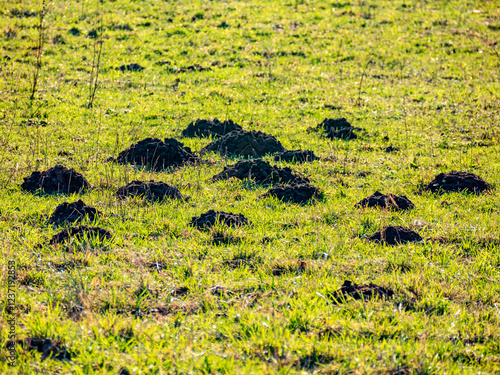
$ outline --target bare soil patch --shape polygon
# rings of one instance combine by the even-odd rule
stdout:
[[[71,360],[72,354],[65,346],[61,345],[56,345],[56,343],[50,339],[46,338],[27,338],[23,340],[17,340],[13,341],[11,340],[7,342],[7,347],[13,347],[17,345],[21,346],[24,349],[30,351],[37,351],[42,353],[42,360],[50,358],[58,360]]]
[[[285,151],[284,147],[281,144],[274,136],[258,131],[243,131],[232,131],[221,138],[209,144],[201,150],[201,153],[212,152],[220,153],[222,155],[238,156],[248,158],[257,158],[262,157],[268,154],[273,154]]]
[[[333,299],[340,303],[341,303],[349,296],[356,300],[366,300],[374,298],[382,298],[386,299],[391,297],[395,294],[391,289],[377,285],[373,283],[362,285],[355,284],[348,280],[345,280],[344,283],[339,290],[338,290],[331,295]]]
[[[422,237],[414,231],[408,228],[400,226],[388,226],[368,237],[368,241],[384,243],[389,245],[393,245],[402,244],[410,242],[417,242],[422,241]]]
[[[152,180],[147,182],[139,181],[133,181],[117,190],[116,194],[119,199],[124,199],[128,197],[142,197],[147,200],[154,201],[159,201],[167,199],[185,199],[185,198],[176,187],[171,186],[164,182],[155,182]]]
[[[55,210],[50,217],[48,223],[58,225],[64,223],[76,223],[87,217],[92,221],[96,218],[102,214],[99,211],[93,207],[87,205],[81,199],[72,203],[64,202],[57,206]]]
[[[184,147],[182,143],[172,138],[167,138],[163,141],[156,138],[147,138],[123,151],[119,154],[115,161],[121,164],[131,164],[149,168],[155,171],[160,171],[166,169],[178,167],[186,164],[197,163],[200,158],[194,154],[189,147]]]
[[[123,72],[128,71],[143,71],[145,68],[139,64],[135,63],[130,63],[132,64],[121,65],[121,66],[116,68],[115,70],[118,70]]]
[[[316,156],[313,151],[307,150],[290,150],[282,152],[274,156],[274,161],[278,161],[291,162],[298,163],[311,162],[315,160],[319,160],[319,157]]]
[[[226,180],[232,178],[243,180],[247,179],[259,184],[290,183],[307,183],[310,181],[305,177],[295,174],[289,167],[281,168],[277,166],[272,166],[267,162],[261,159],[255,159],[257,160],[240,161],[233,165],[224,167],[224,170],[218,174],[212,177],[211,181]]]
[[[398,196],[390,193],[386,195],[377,191],[372,195],[363,199],[354,206],[359,207],[377,207],[390,210],[406,210],[410,209],[415,208],[414,204],[405,196]]]
[[[83,175],[77,172],[73,169],[68,168],[58,164],[51,168],[45,171],[35,171],[28,177],[24,178],[24,182],[21,184],[21,188],[26,191],[33,193],[40,191],[49,194],[59,193],[64,194],[80,193],[90,188],[90,185]]]
[[[340,118],[338,119],[324,119],[316,128],[317,131],[324,131],[327,138],[334,139],[338,139],[351,140],[357,138],[356,130],[362,130],[359,128],[354,127],[344,118]]]
[[[280,184],[276,185],[263,195],[263,197],[273,196],[284,202],[290,203],[303,204],[308,202],[314,198],[321,198],[323,195],[320,189],[308,183],[301,183],[297,184],[283,185]]]
[[[232,227],[236,227],[244,225],[249,225],[250,223],[244,215],[240,214],[227,213],[220,211],[210,210],[205,213],[199,216],[192,217],[190,224],[191,225],[201,230],[209,229],[218,223],[226,225]]]
[[[465,192],[479,194],[491,189],[491,185],[486,182],[480,177],[473,173],[456,171],[452,171],[448,173],[440,173],[424,188],[434,193],[445,192]]]
[[[216,118],[212,120],[210,119],[198,119],[194,122],[189,123],[186,129],[182,130],[182,137],[220,137],[225,135],[233,131],[243,131],[242,127],[231,120],[221,121]]]

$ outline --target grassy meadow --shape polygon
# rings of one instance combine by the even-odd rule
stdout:
[[[89,0],[65,1],[3,0],[0,12],[0,290],[2,305],[0,321],[0,374],[500,374],[500,126],[500,2],[463,0],[226,0]],[[192,120],[209,118],[231,119],[247,130],[258,130],[274,135],[286,149],[312,149],[322,160],[301,164],[268,161],[301,173],[324,192],[324,199],[303,206],[261,197],[269,188],[246,181],[206,181],[239,158],[210,153],[202,156],[207,162],[160,173],[111,162],[118,153],[146,137],[175,138],[196,152],[212,141],[206,138],[181,138],[181,132]],[[48,246],[49,238],[70,225],[48,225],[46,221],[58,204],[81,199],[104,214],[90,225],[108,229],[114,237],[107,241],[76,241],[64,246]],[[60,164],[84,174],[93,188],[84,194],[62,195],[30,194],[20,189],[24,177]],[[494,187],[490,192],[477,195],[461,193],[432,194],[420,189],[439,173],[454,170],[476,173]],[[115,191],[132,180],[161,180],[179,188],[190,200],[151,203],[139,198],[118,200]],[[190,219],[211,209],[244,214],[250,226],[200,231],[189,225]],[[377,283],[394,291],[393,298],[336,301],[331,297],[347,279],[359,284]],[[49,339],[68,355],[62,359],[17,345],[15,366],[9,366],[7,343],[14,318],[16,339],[36,338]],[[400,212],[353,207],[359,200],[377,191],[406,195],[417,208]],[[389,224],[411,227],[424,238],[423,242],[392,246],[367,242],[365,238]],[[327,118],[343,118],[361,129],[356,140],[331,140],[308,130]],[[8,305],[8,261],[16,262],[15,309]],[[401,148],[397,153],[384,152],[389,145]],[[119,69],[137,63],[143,70]],[[213,241],[222,232],[223,241]]]

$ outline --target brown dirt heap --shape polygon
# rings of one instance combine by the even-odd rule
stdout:
[[[53,245],[63,243],[75,238],[80,240],[86,237],[89,238],[97,238],[101,241],[106,239],[110,239],[112,236],[110,232],[104,229],[97,227],[81,226],[76,227],[72,227],[65,229],[52,237],[48,245]]]
[[[285,151],[284,147],[281,144],[274,136],[263,133],[259,131],[232,131],[216,141],[209,144],[201,150],[201,153],[212,152],[216,152],[225,155],[231,155],[249,158],[257,158],[262,157],[268,154],[272,154]]]
[[[297,184],[283,185],[279,184],[272,188],[267,192],[262,197],[274,196],[283,202],[300,204],[304,204],[314,198],[321,198],[323,194],[320,189],[308,183],[301,183]]]
[[[223,136],[233,131],[243,131],[242,127],[231,120],[223,121],[222,122],[216,118],[212,120],[198,119],[194,122],[188,124],[187,128],[182,131],[182,137],[218,137]]]
[[[448,173],[440,173],[426,186],[426,190],[429,190],[434,193],[443,192],[466,192],[478,194],[491,189],[491,186],[480,177],[472,173],[466,172],[452,171]]]
[[[274,156],[274,161],[294,162],[296,163],[311,162],[315,160],[319,160],[319,158],[315,155],[313,151],[307,150],[288,150],[290,151],[285,151],[278,154]]]
[[[237,162],[236,164],[224,167],[224,170],[218,174],[212,177],[211,181],[226,180],[232,178],[243,180],[247,179],[259,184],[290,183],[294,182],[299,183],[308,183],[309,181],[306,177],[302,177],[296,174],[294,174],[290,168],[280,168],[276,166],[272,166],[267,162],[260,159],[254,160],[245,160]]]
[[[397,196],[391,193],[385,195],[377,191],[372,195],[363,199],[354,206],[359,207],[378,207],[390,210],[405,210],[412,209],[416,206],[405,196]]]
[[[172,138],[167,138],[163,141],[156,138],[146,138],[120,153],[115,161],[121,164],[131,164],[149,168],[155,171],[160,171],[165,169],[178,167],[185,164],[198,162],[199,158],[188,147],[184,147],[182,143]]]
[[[61,165],[55,165],[54,167],[42,172],[36,171],[32,173],[29,177],[24,178],[24,181],[20,187],[24,190],[33,193],[40,191],[49,194],[59,193],[66,194],[80,193],[90,188],[90,185],[86,179],[79,173],[72,169],[67,168]]]
[[[160,201],[166,199],[183,199],[185,198],[176,187],[171,186],[163,182],[155,182],[152,180],[148,182],[138,181],[133,181],[117,190],[116,194],[119,199],[124,199],[127,197],[134,197],[139,196],[143,197],[147,200],[154,201]]]
[[[384,244],[393,245],[402,244],[410,242],[417,242],[422,241],[422,237],[414,231],[408,228],[400,226],[388,226],[368,237],[368,241],[386,243]]]
[[[50,217],[48,223],[58,225],[64,223],[75,223],[81,221],[87,216],[91,222],[100,215],[102,214],[93,207],[86,205],[81,199],[72,203],[64,202],[57,206],[55,210]]]
[[[373,298],[388,298],[393,297],[394,293],[391,289],[376,285],[372,283],[365,285],[360,285],[353,283],[349,280],[345,280],[344,283],[339,290],[338,290],[331,295],[333,299],[340,303],[348,296],[352,297],[356,300],[367,300]]]
[[[339,119],[326,119],[321,123],[317,126],[316,130],[323,130],[328,138],[333,139],[338,138],[346,140],[357,139],[357,134],[353,131],[361,129],[353,127],[344,117]]]
[[[213,227],[217,223],[224,224],[231,227],[235,227],[245,225],[249,225],[249,221],[244,215],[240,214],[235,214],[218,211],[210,210],[200,216],[196,216],[191,219],[190,225],[194,226],[201,230],[206,229]]]

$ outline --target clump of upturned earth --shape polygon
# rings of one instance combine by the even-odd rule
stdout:
[[[267,162],[261,159],[254,160],[245,160],[237,162],[236,164],[224,167],[224,170],[218,174],[212,177],[211,181],[226,180],[232,178],[243,180],[247,179],[259,184],[268,184],[281,183],[285,184],[294,182],[297,183],[306,183],[310,181],[305,177],[302,177],[296,174],[288,167],[282,168],[276,166],[272,166]]]
[[[189,123],[186,129],[182,130],[182,136],[185,137],[220,137],[225,135],[233,131],[243,131],[242,127],[231,120],[221,121],[216,118],[212,120],[210,119],[198,119],[194,122]]]
[[[58,225],[64,223],[74,223],[78,222],[82,220],[86,217],[91,221],[98,217],[101,213],[93,207],[87,205],[81,200],[72,203],[64,202],[57,206],[55,210],[50,217],[48,223]]]
[[[209,144],[201,150],[201,153],[214,152],[224,155],[237,156],[248,158],[259,158],[269,154],[286,151],[281,144],[274,136],[258,131],[232,131],[221,138]]]
[[[33,193],[40,191],[47,194],[52,194],[56,193],[67,194],[80,193],[90,188],[90,185],[83,175],[77,172],[73,169],[68,168],[58,164],[51,168],[45,171],[35,171],[28,177],[24,178],[24,181],[20,187],[24,190]]]
[[[422,237],[414,231],[408,228],[401,226],[388,226],[368,237],[367,240],[373,242],[378,242],[383,243],[389,245],[393,245],[402,244],[410,242],[417,242],[422,241]]]
[[[356,130],[362,130],[359,128],[354,127],[344,118],[340,118],[338,119],[324,119],[316,128],[316,130],[323,130],[327,138],[333,139],[337,139],[351,140],[357,138]]]
[[[381,298],[386,299],[391,297],[395,294],[391,289],[377,285],[373,283],[368,284],[364,285],[359,285],[352,282],[346,279],[340,289],[331,294],[331,296],[337,303],[341,303],[345,298],[349,296],[356,300],[366,300],[374,298]]]
[[[276,185],[262,196],[265,197],[273,196],[284,202],[300,204],[304,204],[314,198],[321,198],[323,195],[320,189],[308,183],[300,183],[298,184],[282,185],[280,184]]]
[[[467,172],[452,171],[448,173],[440,173],[424,188],[434,193],[445,192],[465,192],[479,194],[491,189],[491,185],[486,182],[480,177],[475,174]]]
[[[374,194],[362,200],[355,205],[358,207],[377,207],[390,210],[406,210],[411,209],[415,207],[413,203],[405,196],[398,196],[391,193],[386,195],[376,191]]]
[[[104,229],[97,227],[81,226],[76,227],[71,227],[63,230],[52,237],[48,245],[53,245],[68,242],[73,238],[81,240],[86,237],[89,238],[97,238],[101,241],[112,238],[112,234],[108,231]]]
[[[199,157],[194,154],[189,147],[184,147],[182,143],[172,138],[167,138],[163,141],[156,138],[146,138],[120,153],[115,161],[121,164],[131,164],[149,168],[155,171],[160,171],[166,169],[178,167],[185,164],[196,163],[199,161]]]
[[[151,201],[160,201],[166,199],[185,199],[185,198],[176,187],[171,186],[164,182],[155,182],[152,180],[147,182],[141,181],[133,181],[125,186],[119,188],[116,193],[117,197],[124,200],[127,197],[135,197],[139,196]]]
[[[319,158],[315,155],[313,151],[307,150],[288,150],[275,155],[274,160],[275,161],[293,162],[298,163],[311,162],[315,160],[319,160]]]
[[[250,224],[248,220],[244,215],[240,214],[227,213],[220,211],[210,210],[205,213],[199,216],[192,217],[190,224],[191,225],[201,230],[208,229],[212,227],[218,223],[226,225],[232,227],[236,227]]]

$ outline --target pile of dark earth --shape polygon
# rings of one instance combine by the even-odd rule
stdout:
[[[147,200],[152,201],[160,201],[166,199],[186,199],[176,187],[171,186],[164,182],[155,182],[152,180],[148,182],[138,181],[133,181],[118,189],[116,194],[119,199],[124,199],[127,197],[142,197]]]
[[[94,238],[99,239],[99,241],[103,241],[112,237],[111,233],[104,229],[97,227],[81,226],[73,227],[67,228],[58,233],[51,238],[49,245],[59,244],[70,241],[73,238],[81,240],[85,238],[85,237],[89,239]]]
[[[86,217],[91,221],[92,221],[102,214],[99,211],[93,207],[87,205],[81,200],[72,203],[64,202],[58,205],[50,217],[48,223],[58,225],[64,223],[76,223],[82,220]]]
[[[7,348],[13,347],[17,345],[21,346],[24,349],[30,351],[37,351],[42,354],[41,359],[44,360],[48,358],[59,360],[71,360],[72,354],[66,347],[56,345],[51,339],[45,338],[27,338],[23,340],[11,340],[6,343]]]
[[[135,63],[130,63],[132,64],[122,65],[119,67],[115,68],[115,70],[118,70],[123,72],[128,71],[143,71],[145,68],[139,64]]]
[[[486,182],[480,177],[472,173],[466,172],[452,171],[448,173],[440,173],[424,188],[434,193],[445,192],[465,192],[478,194],[487,191],[491,189],[491,185]]]
[[[393,245],[402,244],[410,242],[417,242],[422,241],[422,237],[414,231],[408,228],[400,226],[388,226],[368,237],[367,240],[371,242],[377,242],[384,243],[388,245]]]
[[[274,136],[258,131],[242,131],[232,131],[221,138],[209,144],[202,149],[200,153],[214,152],[222,154],[220,155],[238,156],[248,158],[257,158],[262,157],[268,154],[273,154],[285,151],[284,147],[281,144]]]
[[[289,167],[281,168],[277,166],[272,166],[267,162],[261,159],[257,159],[253,160],[245,160],[237,162],[236,164],[224,167],[224,170],[218,174],[212,177],[211,181],[226,180],[232,178],[243,180],[247,179],[259,184],[270,184],[281,183],[285,184],[290,183],[308,183],[309,181],[306,177],[302,177],[296,174],[295,175]]]
[[[377,285],[372,283],[365,285],[360,285],[353,283],[349,280],[345,280],[344,283],[339,290],[331,294],[332,298],[339,303],[343,302],[348,295],[356,300],[367,300],[373,298],[379,298],[384,299],[392,297],[394,293],[391,289]]]
[[[188,124],[187,128],[183,130],[181,135],[184,137],[218,137],[223,136],[233,131],[243,131],[242,127],[231,120],[223,121],[222,122],[216,118],[212,120],[198,119],[194,122]]]
[[[323,194],[320,189],[308,183],[300,183],[298,184],[282,185],[280,184],[276,185],[263,195],[263,197],[267,197],[271,196],[275,197],[284,202],[300,204],[304,204],[314,198],[322,198]]]
[[[288,150],[290,151],[285,151],[278,154],[274,156],[274,161],[294,162],[296,163],[311,162],[315,160],[319,160],[319,158],[315,155],[313,151],[307,150]]]
[[[33,193],[39,191],[49,194],[59,193],[66,194],[80,193],[91,187],[86,179],[79,173],[72,169],[59,165],[55,165],[55,166],[45,171],[40,172],[38,171],[33,172],[29,177],[24,178],[24,182],[21,184],[21,188],[26,191]]]
[[[184,147],[182,143],[172,138],[167,138],[163,141],[156,138],[147,138],[123,151],[119,154],[115,161],[121,164],[131,164],[149,168],[155,171],[160,171],[165,169],[178,167],[186,164],[197,163],[200,159],[188,147]]]
[[[415,208],[414,204],[405,196],[398,196],[391,193],[385,195],[377,191],[372,195],[363,199],[354,206],[361,207],[378,207],[390,210],[406,210]]]
[[[346,140],[357,139],[357,134],[353,131],[362,129],[354,127],[344,118],[339,119],[324,119],[316,128],[317,131],[324,131],[326,136],[331,139],[339,138]]]
[[[393,146],[392,144],[387,147],[383,149],[386,151],[384,152],[389,153],[395,153],[400,151],[401,149],[399,147]]]
[[[240,214],[236,214],[223,212],[219,211],[210,210],[205,213],[199,216],[192,217],[190,224],[191,225],[201,230],[208,229],[212,227],[218,223],[226,225],[232,227],[236,227],[244,225],[249,225],[249,221],[244,215]]]

